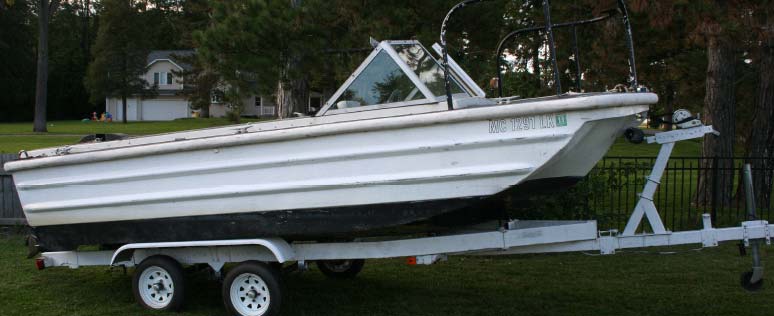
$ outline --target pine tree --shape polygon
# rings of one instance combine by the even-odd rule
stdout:
[[[143,26],[139,23],[138,10],[130,0],[106,0],[101,4],[105,7],[100,20],[101,24],[93,49],[94,59],[88,66],[86,84],[91,93],[91,98],[95,103],[105,96],[119,96],[122,101],[122,119],[126,124],[127,116],[127,108],[126,99],[133,95],[148,95],[153,93],[153,87],[142,77],[146,71],[146,59],[149,51],[144,41]]]
[[[187,56],[175,56],[181,62],[190,65],[190,67],[181,71],[173,71],[174,75],[179,78],[183,78],[184,88],[182,93],[188,100],[192,109],[199,110],[199,117],[205,118],[209,117],[209,109],[211,102],[211,96],[212,92],[218,85],[220,80],[220,76],[212,70],[198,54],[192,54]],[[182,12],[174,25],[176,26],[175,32],[179,35],[178,42],[178,47],[185,49],[196,48],[196,44],[193,34],[205,30],[210,22],[209,13],[211,9],[208,0],[188,0],[182,2]]]
[[[269,93],[273,88],[277,88],[279,112],[280,117],[288,117],[294,112],[304,112],[308,90],[308,80],[306,74],[315,62],[315,57],[321,50],[316,37],[309,32],[301,4],[284,1],[249,0],[242,2],[212,2],[212,24],[205,30],[194,35],[199,46],[198,53],[205,62],[224,79],[228,85],[239,88],[241,93]]]
[[[34,104],[35,93],[35,73],[30,69],[35,69],[35,58],[34,49],[36,40],[34,24],[35,18],[30,7],[34,5],[31,0],[0,0],[0,20],[4,26],[0,30],[0,95],[4,96],[0,108],[0,120],[7,121],[32,120],[34,108],[30,105]]]
[[[211,103],[211,95],[214,89],[218,87],[220,82],[220,76],[208,68],[195,53],[188,56],[179,56],[175,58],[183,63],[190,65],[190,68],[179,71],[173,71],[174,75],[179,78],[183,78],[184,86],[182,94],[188,99],[191,109],[199,110],[199,117],[205,118],[209,117],[209,107]]]
[[[89,47],[84,44],[89,41],[91,28],[82,25],[91,23],[88,19],[82,16],[85,10],[83,1],[66,1],[61,3],[59,10],[50,22],[51,30],[49,64],[50,63],[48,93],[48,117],[54,119],[65,119],[82,118],[93,111],[93,107],[89,101],[89,96],[82,80],[85,76],[89,58],[85,57],[90,55]],[[73,31],[72,25],[78,25],[82,27]]]

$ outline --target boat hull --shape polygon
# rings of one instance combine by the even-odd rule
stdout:
[[[469,197],[441,200],[408,202],[284,211],[240,213],[109,222],[41,226],[33,228],[39,247],[45,251],[63,251],[76,249],[80,245],[92,245],[115,246],[131,243],[240,239],[248,239],[279,236],[288,240],[343,240],[359,237],[422,233],[442,233],[460,226],[465,226],[494,219],[503,219],[502,208],[491,208],[492,204],[500,204],[506,195],[526,196],[550,190],[555,191],[559,187],[569,187],[583,178],[577,177],[533,180],[510,188],[493,196],[485,197]]]
[[[316,240],[327,238],[342,238],[368,234],[382,228],[399,226],[426,219],[474,204],[482,199],[474,197],[444,200],[396,203],[283,211],[239,213],[123,221],[42,226],[34,228],[39,246],[47,251],[61,251],[74,249],[79,245],[120,245],[130,243],[238,239],[245,239],[265,237],[280,237],[291,240]]]
[[[604,153],[622,130],[636,122],[635,114],[645,111],[652,100],[630,93],[630,99],[612,99],[616,95],[576,100],[555,100],[545,104],[507,105],[289,129],[250,134],[157,144],[21,161],[9,165],[29,224],[35,228],[42,245],[50,250],[61,250],[81,244],[116,244],[133,242],[222,239],[274,236],[303,239],[331,235],[344,235],[407,224],[464,208],[528,181],[583,176]]]

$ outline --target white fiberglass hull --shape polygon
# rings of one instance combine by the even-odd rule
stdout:
[[[503,105],[347,122],[138,146],[17,161],[5,166],[12,172],[28,222],[33,227],[59,225],[113,222],[302,210],[447,200],[490,196],[529,179],[584,175],[606,151],[621,131],[635,122],[635,115],[648,109],[647,104],[655,103],[655,94],[606,94],[521,104]]]

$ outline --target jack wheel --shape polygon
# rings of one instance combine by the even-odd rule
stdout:
[[[634,144],[639,144],[643,142],[644,140],[644,133],[641,129],[630,127],[625,130],[624,135],[626,139],[630,142]]]
[[[755,292],[761,290],[763,286],[763,279],[756,281],[758,282],[751,283],[750,281],[753,275],[753,271],[749,271],[742,273],[740,279],[741,286],[746,290],[751,292]]]

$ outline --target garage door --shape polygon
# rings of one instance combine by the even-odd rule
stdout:
[[[187,101],[183,100],[144,100],[142,104],[142,120],[149,121],[154,121],[173,120],[179,118],[184,118],[189,117],[189,110]]]

